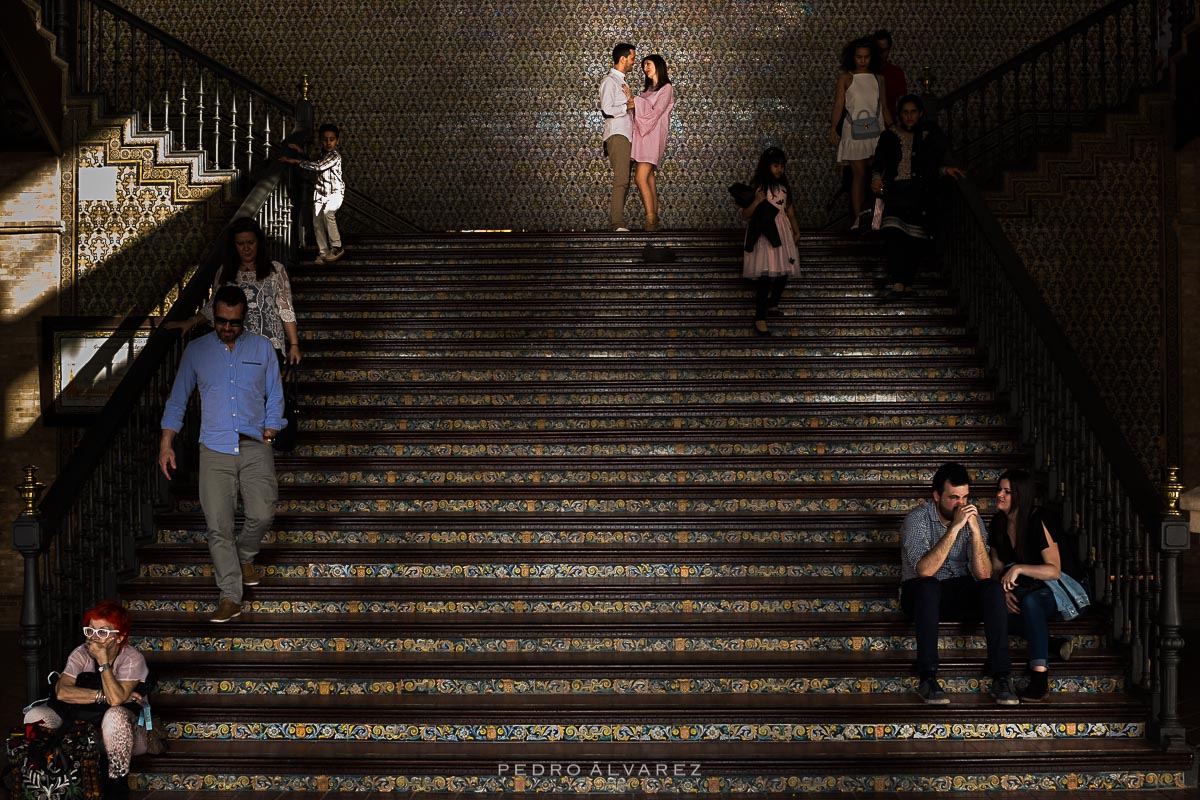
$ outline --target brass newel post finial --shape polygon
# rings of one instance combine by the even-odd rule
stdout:
[[[1158,484],[1163,512],[1169,514],[1176,515],[1180,514],[1180,497],[1185,487],[1179,482],[1179,466],[1167,466],[1166,471],[1166,480]]]
[[[302,73],[302,100],[307,102],[308,98],[309,86],[310,86],[307,73]]]
[[[37,512],[37,504],[40,497],[45,488],[44,484],[36,480],[37,466],[29,465],[24,468],[25,477],[21,484],[14,487],[20,495],[24,504],[21,516],[35,516]]]

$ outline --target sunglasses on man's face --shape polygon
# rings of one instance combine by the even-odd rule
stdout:
[[[94,638],[101,640],[105,640],[114,635],[119,635],[119,631],[114,629],[98,628],[86,626],[82,629],[85,637]]]
[[[214,325],[221,326],[240,327],[244,327],[244,319],[240,318],[233,319],[229,319],[221,317],[214,317]]]

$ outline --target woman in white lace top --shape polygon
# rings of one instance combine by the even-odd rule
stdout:
[[[288,275],[283,265],[270,259],[265,236],[257,222],[251,218],[243,218],[234,221],[229,227],[225,260],[214,281],[213,290],[227,283],[239,286],[247,297],[245,330],[267,337],[286,363],[298,364],[301,359],[296,318]],[[184,322],[170,323],[168,327],[187,331],[204,321],[212,322],[212,294],[199,314]]]

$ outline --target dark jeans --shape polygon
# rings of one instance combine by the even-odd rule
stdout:
[[[1011,634],[1024,637],[1028,642],[1029,667],[1048,666],[1049,646],[1049,638],[1048,623],[1061,619],[1052,591],[1048,586],[1031,592],[1021,598],[1021,613],[1008,615],[1008,629]]]
[[[997,579],[977,580],[970,576],[941,580],[932,577],[912,579],[904,582],[901,588],[901,603],[903,611],[914,622],[917,642],[917,670],[922,677],[935,674],[938,668],[938,624],[943,620],[976,623],[982,620],[987,643],[988,669],[993,676],[1006,676],[1012,671],[1008,643],[1007,612],[1003,591]]]

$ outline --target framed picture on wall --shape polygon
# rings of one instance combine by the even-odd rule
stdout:
[[[42,322],[42,357],[40,361],[40,378],[43,419],[47,425],[87,425],[103,407],[148,339],[160,317],[117,318],[80,316],[45,316]]]

